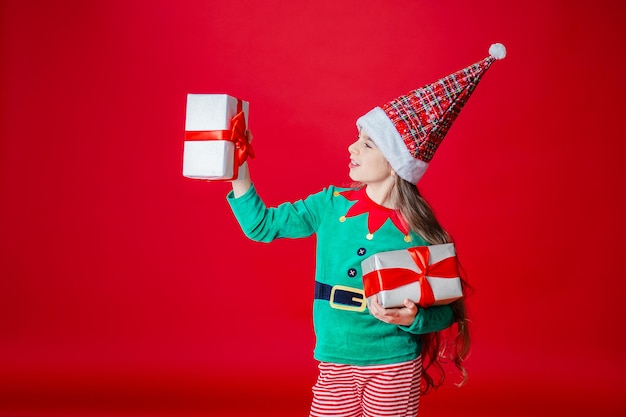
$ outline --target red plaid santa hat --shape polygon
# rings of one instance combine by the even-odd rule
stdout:
[[[489,49],[489,56],[478,62],[437,81],[399,97],[380,107],[375,108],[357,120],[357,127],[364,130],[379,148],[397,174],[402,178],[414,184],[420,180],[440,143],[486,71],[495,60],[503,59],[507,53],[503,44],[495,43]]]

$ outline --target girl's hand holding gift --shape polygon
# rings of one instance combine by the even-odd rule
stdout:
[[[387,323],[406,326],[410,326],[413,323],[418,312],[418,306],[407,298],[404,302],[404,307],[398,308],[385,308],[380,305],[378,301],[378,296],[373,296],[369,309],[372,315],[382,321]]]

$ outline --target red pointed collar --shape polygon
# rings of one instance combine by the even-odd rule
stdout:
[[[366,213],[368,214],[368,230],[370,234],[374,233],[384,224],[387,219],[391,219],[392,222],[405,236],[409,234],[408,226],[398,210],[387,208],[375,203],[367,194],[364,187],[354,190],[350,190],[338,193],[348,200],[357,202],[353,204],[345,215],[346,218],[355,216]]]

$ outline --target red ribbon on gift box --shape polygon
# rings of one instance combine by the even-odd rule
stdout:
[[[235,146],[234,154],[233,175],[231,178],[220,180],[225,181],[236,179],[238,175],[238,169],[248,157],[254,159],[254,152],[251,144],[246,135],[246,129],[245,116],[243,109],[242,100],[238,99],[237,106],[237,114],[230,120],[230,130],[198,131],[185,131],[185,140],[195,140],[199,141],[214,140],[227,140],[233,142]]]
[[[420,300],[412,300],[424,308],[434,304],[435,298],[431,287],[426,277],[457,278],[459,274],[455,256],[445,258],[438,262],[429,265],[430,259],[430,252],[427,246],[420,246],[407,249],[411,257],[417,266],[421,273],[415,271],[402,268],[386,268],[375,270],[364,275],[363,278],[365,297],[369,297],[382,291],[387,290],[391,290],[414,282],[418,282],[421,292],[421,296]]]

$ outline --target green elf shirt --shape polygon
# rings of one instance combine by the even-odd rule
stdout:
[[[415,359],[421,352],[420,334],[443,330],[453,323],[453,313],[451,307],[446,305],[419,309],[413,324],[409,327],[385,323],[372,316],[367,310],[362,281],[361,262],[369,256],[379,252],[403,249],[428,244],[418,235],[409,231],[396,210],[388,209],[373,202],[367,195],[364,188],[358,189],[330,187],[293,203],[285,203],[273,208],[267,208],[253,186],[245,194],[236,199],[231,191],[227,199],[243,231],[250,239],[261,242],[268,242],[280,238],[303,238],[315,234],[317,238],[315,279],[316,283],[313,317],[316,340],[314,356],[319,361],[353,365],[370,365],[398,363]]]

